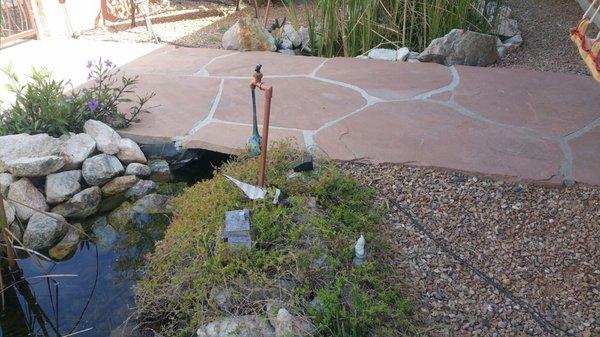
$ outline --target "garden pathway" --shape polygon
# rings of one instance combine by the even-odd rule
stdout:
[[[320,151],[334,159],[343,160],[358,159],[437,167],[544,182],[559,183],[564,180],[600,185],[600,87],[589,77],[554,73],[456,66],[450,68],[434,64],[404,63],[343,58],[328,59],[257,52],[242,53],[220,50],[179,48],[166,46],[125,65],[121,69],[141,76],[140,89],[157,92],[154,104],[161,105],[142,117],[142,122],[122,132],[138,141],[150,143],[175,141],[185,148],[197,148],[229,153],[242,152],[251,131],[251,106],[248,86],[255,64],[262,63],[266,81],[274,87],[270,140],[290,137],[302,146]],[[262,96],[257,107],[262,111]]]

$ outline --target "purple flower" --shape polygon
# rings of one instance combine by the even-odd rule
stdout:
[[[89,69],[91,69],[93,65],[93,63],[90,59],[89,61],[88,59],[86,67]]]
[[[109,60],[108,59],[104,61],[106,67],[110,68],[113,67],[113,63]]]
[[[90,110],[93,111],[97,109],[99,105],[99,102],[96,100],[92,99],[88,101],[87,105]]]

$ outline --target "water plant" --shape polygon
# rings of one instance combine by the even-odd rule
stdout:
[[[0,112],[0,135],[24,133],[34,134],[39,133],[47,133],[53,136],[58,136],[72,132],[77,133],[83,131],[83,124],[90,119],[100,120],[116,128],[122,128],[138,120],[140,112],[148,112],[147,103],[155,94],[135,95],[134,90],[139,80],[137,76],[120,76],[119,71],[110,60],[100,58],[96,60],[87,62],[88,82],[83,89],[75,89],[70,81],[54,79],[51,72],[45,68],[33,69],[29,81],[22,81],[10,67],[0,70],[11,80],[6,89],[15,94],[15,101],[9,108]],[[126,109],[122,105],[128,105]]]
[[[331,57],[338,56],[355,56],[363,54],[376,47],[388,47],[393,48],[408,47],[412,50],[424,50],[433,39],[445,35],[453,28],[466,29],[485,33],[492,32],[495,26],[497,6],[493,7],[493,13],[485,13],[489,0],[316,0],[305,2],[312,51],[316,55]]]

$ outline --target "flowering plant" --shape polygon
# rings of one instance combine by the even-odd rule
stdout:
[[[139,77],[120,76],[120,70],[109,60],[100,59],[87,62],[88,76],[89,81],[83,89],[74,89],[70,81],[60,81],[53,79],[51,72],[44,68],[32,71],[31,80],[24,84],[20,81],[18,77],[9,67],[1,71],[10,78],[12,83],[6,88],[15,94],[15,102],[7,109],[0,112],[0,135],[22,133],[47,133],[53,136],[58,136],[72,132],[78,133],[83,131],[83,124],[89,119],[101,120],[115,128],[123,128],[139,120],[139,113],[148,112],[147,103],[156,94],[152,93],[141,96],[133,93]]]

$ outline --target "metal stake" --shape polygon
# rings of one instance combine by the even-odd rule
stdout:
[[[273,95],[273,88],[262,82],[263,75],[261,72],[262,65],[258,64],[256,67],[253,79],[250,85],[251,89],[258,88],[265,93],[265,101],[263,121],[263,126],[260,156],[260,164],[258,182],[258,187],[265,187],[266,164],[268,147],[268,138],[270,115],[272,95]]]

